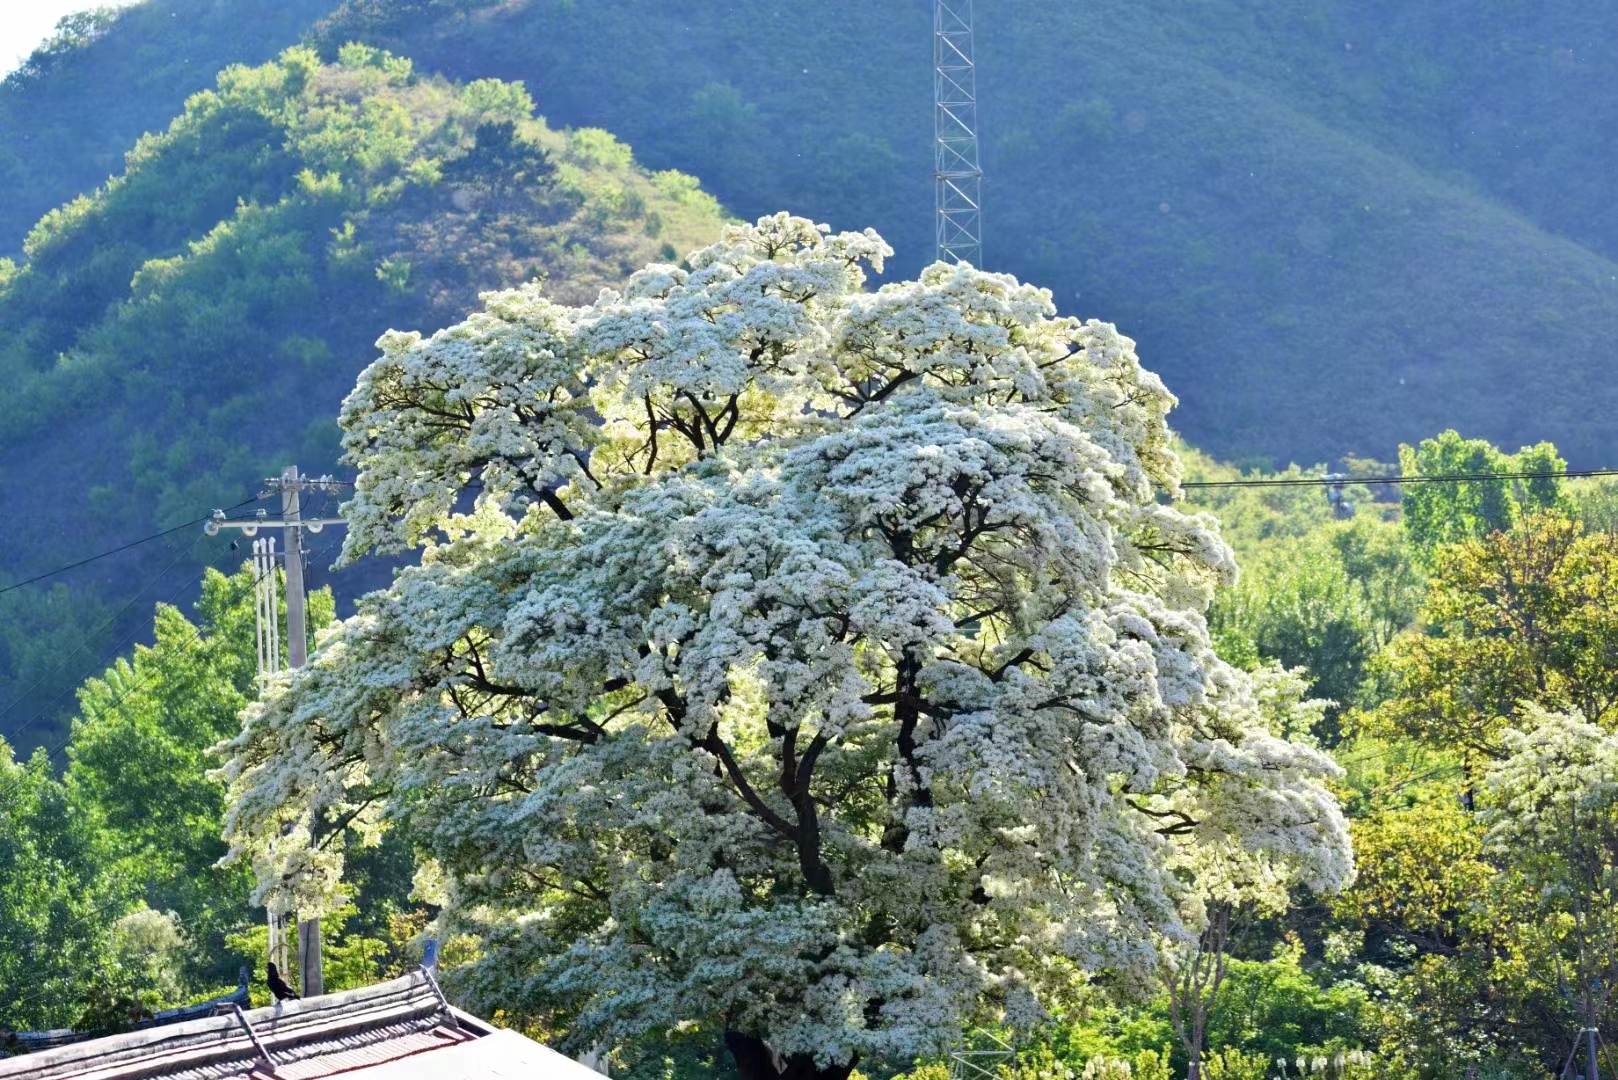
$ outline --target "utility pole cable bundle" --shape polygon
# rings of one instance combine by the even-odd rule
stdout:
[[[280,670],[280,649],[279,630],[281,610],[276,563],[276,542],[273,537],[254,539],[252,546],[253,554],[258,683],[261,691],[267,680]],[[290,949],[286,930],[289,920],[287,915],[271,910],[268,914],[268,958],[280,971],[291,971]]]
[[[276,558],[274,537],[253,540],[253,562],[255,578],[255,607],[257,638],[257,667],[260,686],[280,669],[280,654],[279,629],[280,607],[275,569]]]

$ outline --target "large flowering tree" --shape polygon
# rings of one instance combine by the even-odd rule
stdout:
[[[230,750],[233,843],[257,865],[269,903],[314,911],[340,893],[341,836],[405,818],[442,886],[447,920],[482,940],[459,985],[477,1000],[537,1015],[581,1044],[613,1043],[691,1022],[723,1030],[744,1077],[845,1076],[861,1056],[905,1058],[941,1049],[972,1020],[1026,1018],[1094,971],[1151,979],[1163,939],[1184,938],[1186,872],[1199,848],[1256,852],[1312,887],[1335,887],[1351,872],[1347,836],[1320,753],[1276,734],[1287,682],[1231,669],[1212,652],[1202,615],[1213,588],[1236,570],[1213,522],[1164,505],[1179,477],[1164,417],[1174,400],[1111,325],[1056,317],[1048,292],[964,266],[933,265],[917,280],[865,291],[865,270],[892,253],[875,233],[842,234],[781,214],[734,229],[680,266],[652,265],[588,308],[557,306],[531,287],[487,296],[487,310],[431,337],[390,332],[342,411],[348,457],[358,471],[345,556],[421,547],[420,560],[325,637],[311,663],[253,710]]]

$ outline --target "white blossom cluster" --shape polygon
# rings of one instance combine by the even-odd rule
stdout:
[[[1378,1062],[1375,1055],[1363,1050],[1356,1049],[1345,1052],[1339,1051],[1329,1058],[1321,1053],[1307,1057],[1300,1055],[1291,1061],[1283,1057],[1275,1058],[1275,1064],[1280,1077],[1293,1075],[1289,1070],[1294,1066],[1298,1077],[1311,1075],[1334,1077],[1349,1077],[1361,1074],[1362,1070],[1369,1070]]]
[[[824,1064],[937,1051],[972,1019],[1026,1020],[1087,972],[1152,973],[1162,935],[1181,938],[1185,879],[1206,852],[1245,853],[1316,889],[1336,888],[1352,874],[1348,840],[1322,753],[1279,736],[1302,694],[1284,673],[1244,674],[1213,654],[1202,612],[1236,567],[1212,520],[1168,507],[1180,475],[1165,418],[1175,400],[1111,325],[1055,317],[1049,292],[965,266],[932,265],[917,280],[865,289],[890,249],[874,232],[840,234],[783,214],[733,228],[681,266],[652,265],[588,308],[559,307],[530,287],[486,296],[486,311],[432,337],[390,332],[342,410],[348,460],[359,469],[346,554],[420,546],[421,559],[324,637],[311,663],[269,694],[228,748],[235,856],[253,860],[269,903],[314,912],[341,895],[342,835],[408,820],[442,889],[446,925],[480,935],[481,957],[459,975],[473,999],[539,1015],[581,1044],[616,1043],[691,1022],[721,1026]]]
[[[1488,828],[1486,839],[1492,851],[1521,860],[1531,855],[1550,855],[1551,875],[1538,868],[1543,881],[1560,880],[1544,888],[1540,900],[1560,903],[1570,891],[1618,889],[1618,738],[1578,713],[1553,713],[1531,704],[1525,711],[1532,728],[1505,732],[1503,740],[1507,756],[1492,764],[1484,780],[1488,801],[1482,817]]]

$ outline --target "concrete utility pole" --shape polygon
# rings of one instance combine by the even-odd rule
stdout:
[[[286,584],[287,635],[289,668],[298,669],[307,662],[307,628],[301,517],[300,482],[296,465],[289,465],[281,478]],[[298,923],[298,948],[301,994],[317,997],[323,993],[323,977],[321,943],[321,925],[319,919],[300,919]]]
[[[341,485],[327,477],[315,479],[299,475],[296,465],[288,465],[280,477],[266,479],[267,487],[282,491],[282,519],[270,520],[263,510],[253,520],[227,521],[223,512],[218,510],[204,528],[209,535],[215,535],[223,528],[237,528],[250,538],[261,528],[282,527],[285,571],[288,667],[299,668],[307,662],[307,621],[302,538],[305,527],[316,533],[327,525],[344,525],[342,518],[302,519],[301,494],[304,489],[332,490]],[[323,994],[323,981],[320,919],[298,920],[299,989],[305,997]],[[274,542],[263,545],[262,559],[269,576],[267,612],[260,620],[261,675],[272,674],[278,669],[279,651],[277,628],[278,615],[273,585]],[[255,556],[260,556],[260,545],[255,544]]]

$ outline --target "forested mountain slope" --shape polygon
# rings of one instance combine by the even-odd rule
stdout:
[[[1509,445],[1550,437],[1577,463],[1608,462],[1618,450],[1601,415],[1618,402],[1605,372],[1609,343],[1618,338],[1618,236],[1600,178],[1611,171],[1618,70],[1609,65],[1618,30],[1573,5],[1450,3],[1412,9],[1385,3],[1284,6],[1247,0],[1135,3],[988,0],[977,5],[988,265],[1051,286],[1067,310],[1117,321],[1185,403],[1174,419],[1188,438],[1222,456],[1317,460],[1348,452],[1390,454],[1394,446],[1452,425]],[[316,31],[323,49],[354,38],[396,43],[436,69],[523,78],[554,116],[611,127],[650,161],[690,170],[743,217],[782,205],[843,226],[873,224],[894,242],[903,274],[930,255],[928,3],[894,3],[666,5],[650,0],[503,3],[352,0]]]
[[[413,71],[410,61],[355,44],[328,65],[301,47],[264,66],[226,69],[216,90],[194,96],[166,132],[141,139],[121,176],[45,217],[27,238],[24,264],[0,263],[0,374],[9,391],[0,401],[0,511],[9,521],[0,573],[13,579],[114,539],[138,536],[238,501],[289,459],[316,473],[336,467],[336,409],[388,327],[433,329],[457,320],[483,290],[543,277],[552,296],[581,303],[643,263],[709,242],[721,228],[719,207],[689,176],[640,170],[625,147],[601,130],[554,131],[533,115],[533,103],[520,86],[488,80],[457,85]],[[54,696],[84,673],[58,669],[62,654],[100,619],[88,589],[53,595],[30,590],[0,594],[0,733],[39,711],[70,705]],[[174,560],[177,580],[195,582],[198,560],[231,559],[226,537],[206,542],[193,529],[135,561],[100,565],[107,602],[119,605],[142,580]]]
[[[1350,451],[1390,456],[1393,446],[1452,424],[1508,445],[1552,437],[1576,464],[1609,463],[1616,450],[1599,415],[1616,403],[1602,369],[1618,318],[1618,215],[1606,186],[1618,138],[1618,26],[1587,5],[1453,0],[1414,6],[1383,1],[1285,6],[1259,0],[1070,4],[1049,0],[981,0],[978,6],[989,264],[1050,285],[1068,310],[1118,321],[1186,402],[1176,421],[1189,438],[1227,458],[1320,459]],[[929,4],[834,0],[808,8],[767,0],[691,5],[612,0],[325,0],[334,10],[309,32],[326,57],[354,38],[414,56],[425,71],[524,80],[553,121],[612,129],[652,165],[692,172],[742,217],[786,207],[844,227],[873,224],[899,248],[895,271],[909,273],[930,254]],[[91,48],[132,55],[149,46],[156,22],[125,16]],[[148,0],[139,13],[191,4],[265,19],[264,0]],[[50,170],[13,144],[43,181]],[[63,181],[58,201],[83,186]],[[112,72],[103,91],[128,83]]]

